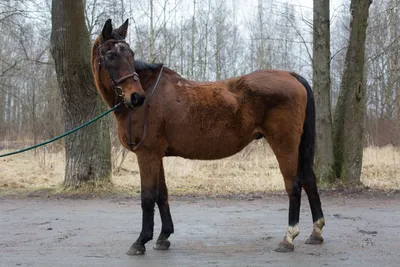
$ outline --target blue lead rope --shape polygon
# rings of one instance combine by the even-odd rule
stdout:
[[[55,141],[73,133],[87,126],[105,116],[118,108],[123,102],[121,102],[116,105],[102,114],[94,118],[82,125],[63,134],[59,136],[41,143],[23,149],[8,153],[4,154],[0,154],[0,158],[17,154],[42,146]]]

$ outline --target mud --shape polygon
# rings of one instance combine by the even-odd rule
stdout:
[[[170,203],[176,232],[169,238],[172,244],[169,251],[158,251],[151,249],[156,241],[151,241],[146,245],[147,251],[144,256],[129,256],[125,254],[140,232],[141,218],[140,202],[136,199],[90,199],[24,198],[4,197],[0,199],[0,266],[173,266],[227,266],[231,267],[260,266],[400,266],[400,198],[376,198],[369,196],[336,197],[331,196],[321,196],[327,224],[323,232],[325,242],[321,245],[308,245],[304,244],[312,229],[311,215],[306,197],[303,198],[300,226],[300,234],[295,240],[295,252],[279,254],[273,250],[284,235],[287,219],[287,201],[285,197],[273,197],[268,199],[230,200],[215,199],[211,200],[190,199],[182,200],[172,199]],[[160,230],[160,219],[157,213],[155,223],[155,238]]]

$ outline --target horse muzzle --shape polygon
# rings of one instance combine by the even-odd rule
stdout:
[[[129,101],[125,101],[125,103],[129,108],[133,108],[142,106],[144,102],[145,98],[145,96],[144,94],[136,93],[132,93],[130,96]]]

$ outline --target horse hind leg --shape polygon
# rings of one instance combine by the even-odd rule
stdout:
[[[282,112],[290,114],[297,114],[288,110],[280,110],[272,110],[269,115],[268,119],[265,123],[263,133],[274,153],[278,162],[284,181],[285,188],[289,199],[288,223],[285,235],[283,239],[279,244],[275,251],[280,252],[288,252],[294,250],[293,242],[300,232],[299,226],[299,222],[301,199],[301,195],[302,185],[297,176],[297,167],[300,141],[302,130],[301,120],[297,119],[293,116],[282,116]]]
[[[308,173],[303,173],[299,172],[299,176],[304,176],[302,177],[303,183],[303,187],[308,197],[312,215],[313,223],[313,229],[310,237],[306,240],[305,244],[321,244],[324,240],[322,236],[322,229],[325,225],[325,221],[321,205],[321,203],[316,183],[316,178],[314,172],[311,167]]]
[[[299,225],[299,221],[301,201],[301,195],[302,187],[301,182],[297,179],[296,174],[296,170],[295,168],[297,160],[296,156],[294,156],[298,154],[294,152],[290,154],[278,154],[277,157],[284,180],[285,187],[289,200],[288,226],[287,226],[285,235],[283,239],[279,244],[275,251],[280,252],[289,252],[294,250],[294,246],[293,241],[298,235],[300,231]]]
[[[170,235],[174,232],[174,227],[170,211],[168,200],[168,190],[165,181],[165,176],[163,166],[162,162],[159,173],[158,190],[157,198],[156,202],[159,209],[162,225],[160,234],[156,242],[156,244],[153,248],[156,250],[167,250],[170,246],[170,242],[168,239]]]
[[[299,221],[301,198],[301,191],[302,189],[300,181],[296,178],[298,147],[298,141],[289,139],[291,135],[287,135],[277,132],[276,135],[266,135],[267,140],[274,152],[278,162],[284,181],[285,187],[289,200],[289,205],[288,224],[284,238],[279,244],[275,251],[280,252],[288,252],[294,250],[293,240],[297,237],[300,231],[299,226]]]
[[[306,244],[321,244],[323,240],[321,233],[325,222],[321,206],[320,198],[318,193],[315,176],[312,163],[313,155],[309,155],[302,149],[307,146],[303,139],[300,145],[299,135],[293,134],[297,131],[287,131],[281,129],[275,133],[266,137],[275,154],[279,164],[280,169],[284,178],[285,188],[289,198],[289,213],[288,224],[285,236],[274,251],[281,252],[288,252],[294,250],[293,240],[299,235],[299,222],[301,199],[301,192],[303,187],[306,192],[309,201],[313,219],[313,230],[310,237],[307,239]]]
[[[321,206],[321,203],[317,187],[315,174],[313,168],[315,145],[315,107],[312,90],[310,86],[306,80],[300,76],[295,74],[291,74],[303,85],[307,92],[307,96],[306,115],[303,126],[303,131],[299,148],[298,177],[301,182],[303,187],[305,190],[308,197],[313,219],[313,230],[310,237],[307,239],[306,244],[321,244],[323,240],[321,233],[322,229],[325,224],[325,221]]]

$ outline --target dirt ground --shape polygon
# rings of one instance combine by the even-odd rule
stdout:
[[[322,200],[326,221],[323,235],[326,243],[316,246],[307,245],[303,243],[311,232],[312,225],[308,202],[304,194],[300,224],[301,232],[295,241],[295,252],[282,254],[272,251],[283,237],[286,226],[288,201],[285,196],[273,196],[261,199],[203,199],[197,198],[171,199],[170,204],[176,232],[170,238],[172,244],[169,251],[156,251],[152,249],[154,241],[148,242],[146,255],[133,257],[125,254],[129,247],[139,234],[141,222],[140,201],[136,198],[117,198],[77,199],[52,197],[0,197],[0,266],[175,266],[227,266],[231,267],[260,266],[400,266],[400,194],[390,196],[356,195],[348,195],[322,194]],[[157,213],[155,223],[156,237],[160,228],[160,219]]]

